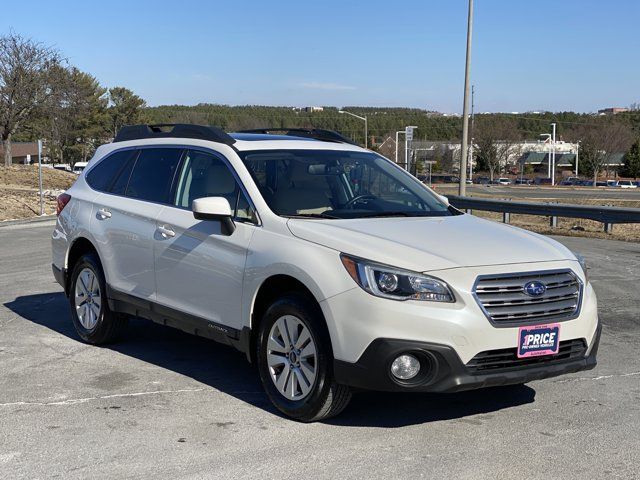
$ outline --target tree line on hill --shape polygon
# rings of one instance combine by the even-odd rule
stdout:
[[[128,89],[120,86],[109,88],[102,86],[95,77],[70,65],[57,50],[14,33],[0,37],[0,137],[5,148],[5,163],[10,162],[10,141],[28,141],[40,138],[46,140],[48,155],[59,162],[73,162],[88,159],[99,144],[109,141],[122,125],[140,123],[190,123],[216,125],[228,131],[261,128],[319,128],[335,130],[364,144],[365,134],[363,121],[338,112],[338,108],[326,107],[321,111],[309,111],[299,108],[264,106],[232,106],[204,103],[192,106],[174,105],[147,107],[144,100]],[[580,170],[589,175],[597,174],[614,154],[626,153],[625,176],[640,177],[640,112],[637,105],[629,113],[603,116],[570,112],[515,114],[475,114],[472,133],[476,147],[476,159],[481,170],[488,171],[501,165],[510,145],[525,139],[538,139],[540,135],[549,132],[551,123],[557,123],[557,139],[572,142],[580,142]],[[342,109],[368,118],[368,137],[379,140],[369,145],[381,144],[380,139],[395,138],[395,133],[408,125],[416,126],[415,139],[456,143],[461,138],[462,120],[459,116],[445,116],[432,111],[413,108],[383,108],[346,106]]]

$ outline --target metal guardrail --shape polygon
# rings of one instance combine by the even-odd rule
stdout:
[[[550,218],[550,227],[557,227],[557,217],[588,219],[603,223],[605,232],[610,233],[614,224],[633,223],[640,223],[640,209],[636,208],[613,207],[607,206],[592,206],[551,203],[536,203],[489,199],[472,197],[448,196],[449,203],[459,209],[470,213],[475,210],[498,212],[503,213],[503,222],[510,223],[510,214],[520,214],[546,216]]]

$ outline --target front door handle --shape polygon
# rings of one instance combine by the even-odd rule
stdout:
[[[164,237],[167,238],[174,237],[175,235],[175,231],[168,227],[164,226],[159,226],[157,229],[160,234]]]
[[[104,220],[112,217],[112,213],[108,210],[105,208],[101,208],[103,209],[99,209],[97,213],[99,219]]]

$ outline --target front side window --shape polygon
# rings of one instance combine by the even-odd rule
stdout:
[[[376,154],[368,152],[335,151],[325,150],[273,150],[268,151],[242,152],[241,156],[267,203],[274,213],[283,216],[299,216],[333,218],[357,218],[395,216],[445,216],[454,215],[455,211],[451,209],[414,178],[398,169],[387,160]]]
[[[206,152],[193,150],[187,152],[182,170],[180,174],[176,195],[175,206],[190,209],[194,199],[208,197],[221,197],[226,198],[234,212],[235,219],[243,221],[256,222],[256,215],[242,190],[239,186],[233,174],[224,162],[216,156]]]
[[[175,173],[179,165],[183,150],[176,148],[149,148],[141,150],[130,177],[126,191],[126,196],[137,199],[160,203],[171,203],[171,188]]]

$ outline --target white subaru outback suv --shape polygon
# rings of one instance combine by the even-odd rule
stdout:
[[[339,413],[346,406],[354,389],[448,392],[529,381],[595,367],[600,333],[595,295],[582,260],[554,240],[510,226],[494,223],[461,212],[392,162],[371,151],[357,147],[335,132],[316,130],[254,131],[228,134],[217,128],[192,125],[154,126],[123,127],[112,143],[101,146],[73,186],[58,199],[58,220],[52,237],[54,274],[69,298],[72,319],[79,336],[91,345],[115,341],[131,316],[138,316],[236,347],[257,365],[265,391],[279,411],[301,421],[316,421]]]

